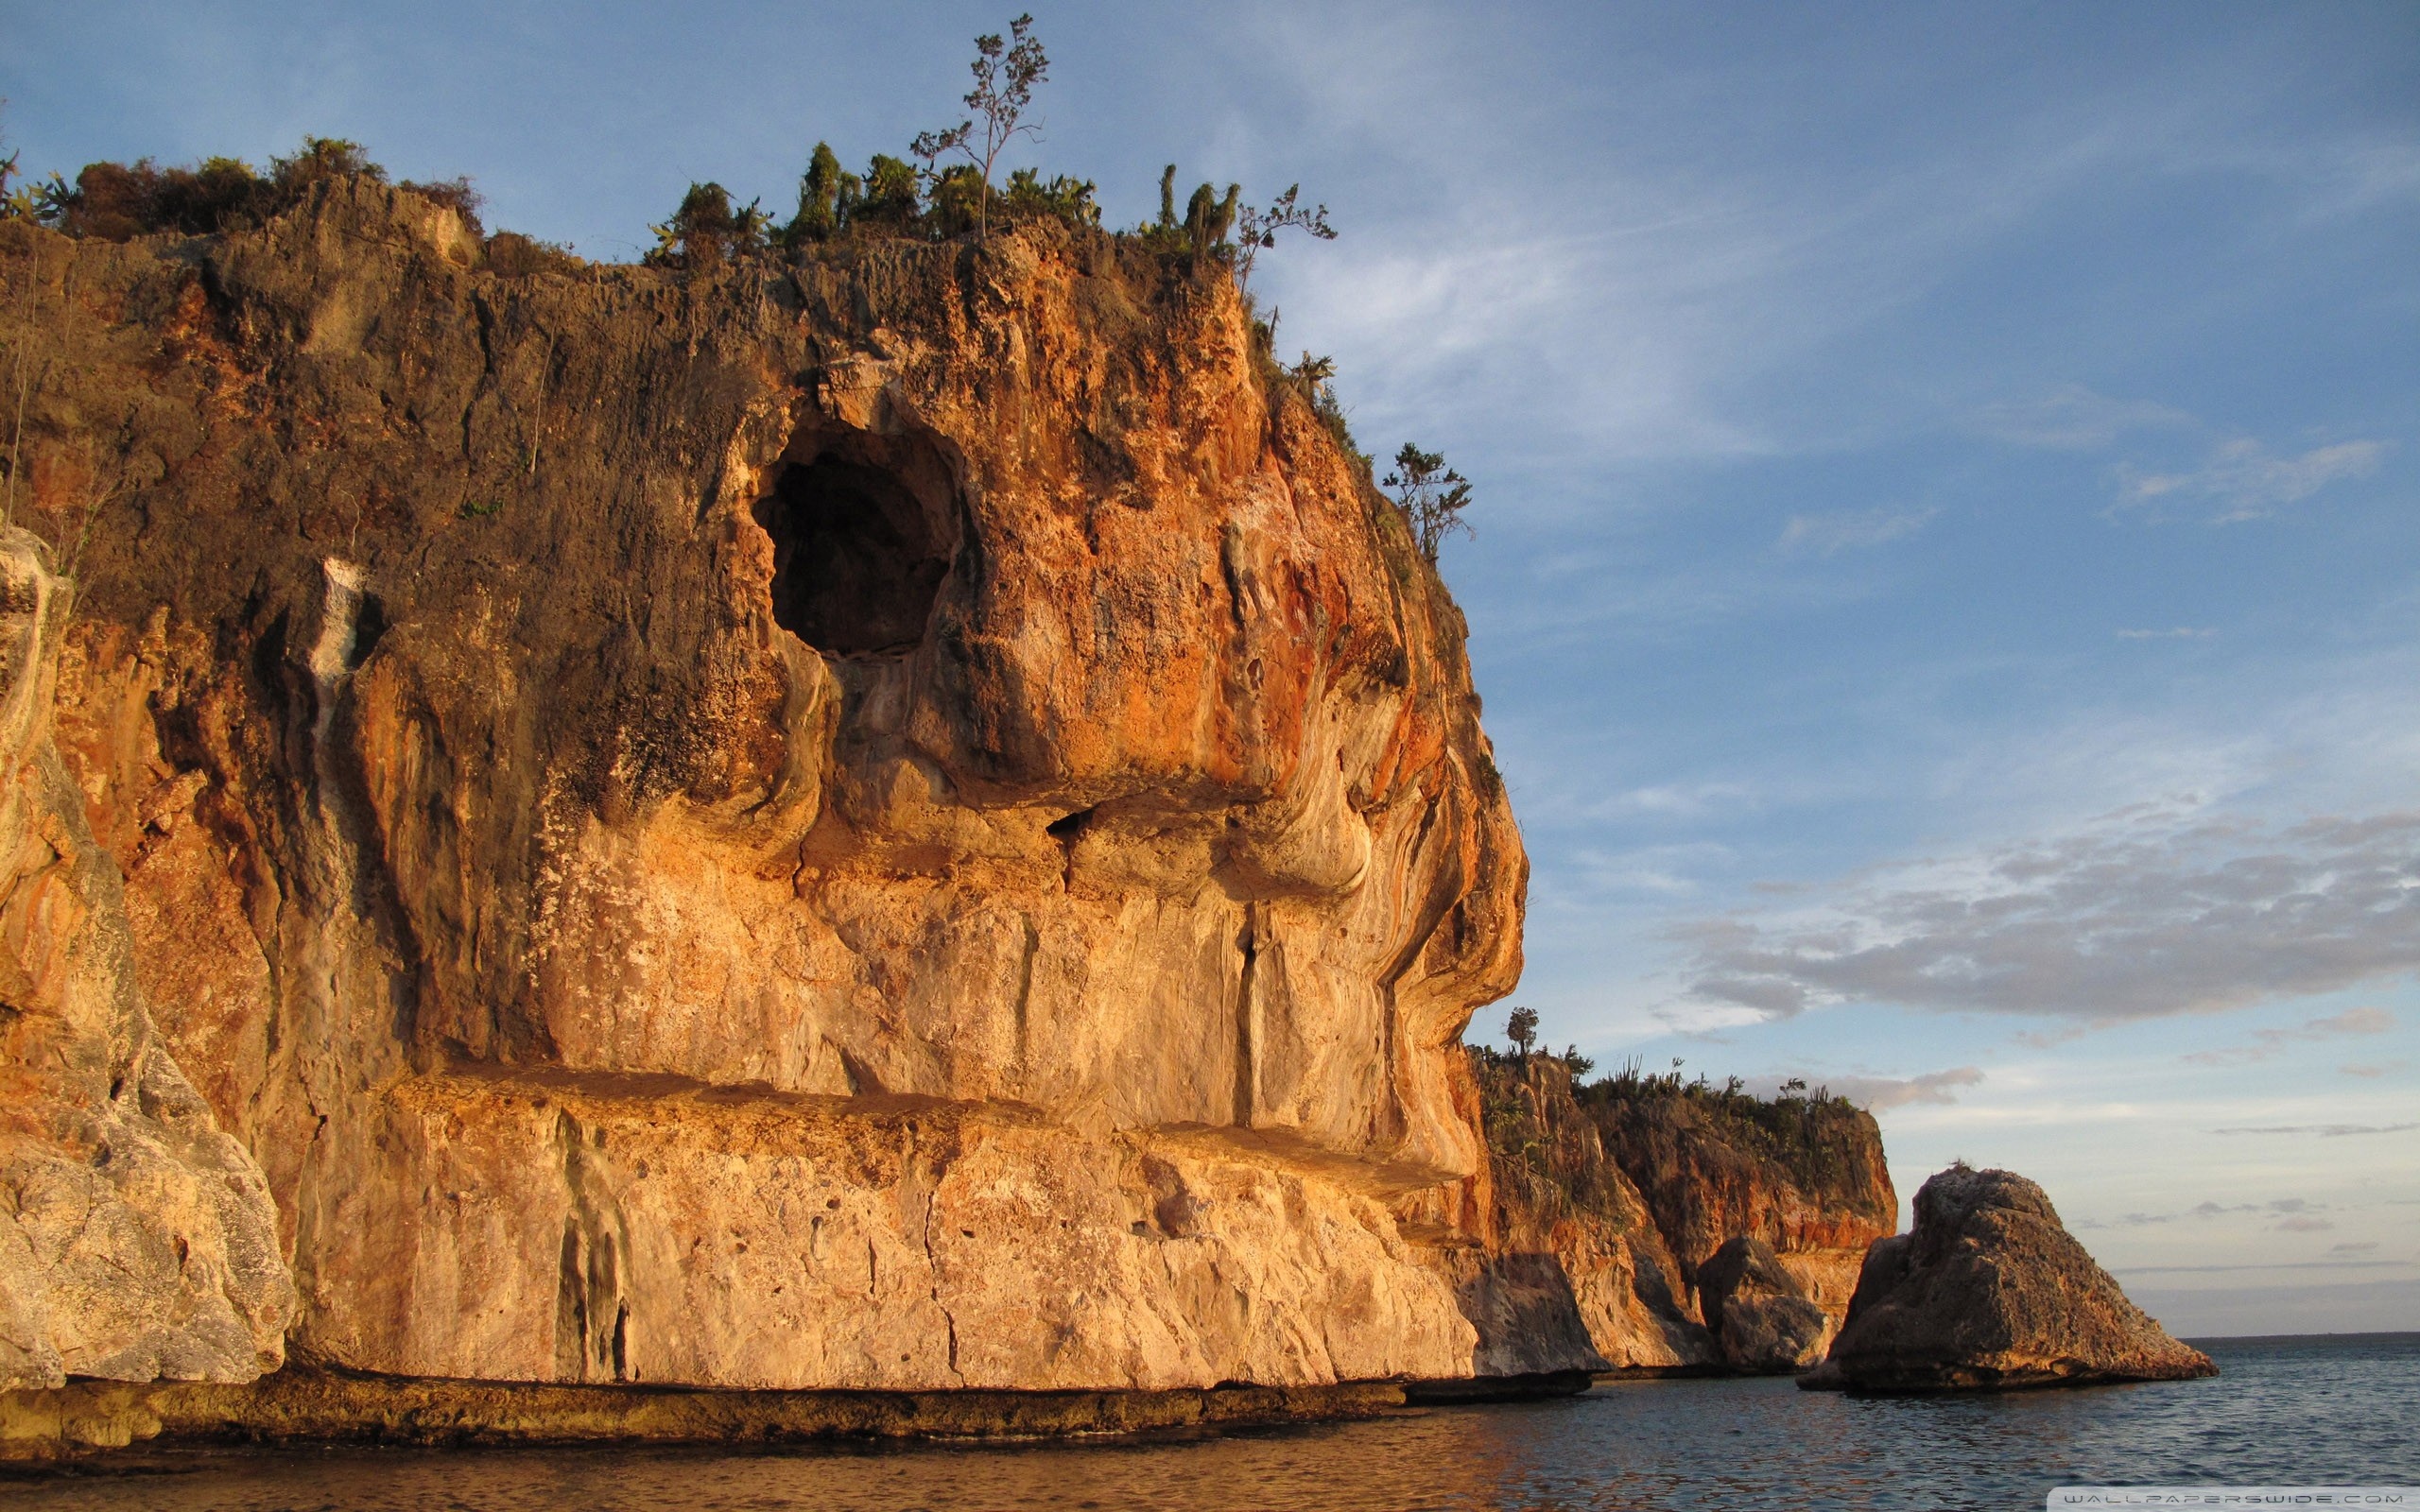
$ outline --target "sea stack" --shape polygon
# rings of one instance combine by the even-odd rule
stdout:
[[[2207,1355],[2175,1340],[2132,1302],[2064,1227],[2040,1186],[2011,1172],[1957,1165],[1930,1177],[1915,1195],[1912,1231],[1876,1241],[1868,1252],[1845,1324],[1822,1366],[1800,1379],[1806,1388],[1888,1391],[1996,1389],[2196,1378],[2218,1373]]]

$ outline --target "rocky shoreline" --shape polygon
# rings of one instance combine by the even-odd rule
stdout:
[[[0,573],[0,1455],[52,1460],[147,1442],[544,1442],[1134,1432],[1583,1389],[1593,1375],[1792,1371],[1849,1323],[1859,1263],[1897,1212],[1874,1120],[1839,1100],[1629,1075],[1576,1086],[1565,1059],[1469,1052],[1469,1017],[1518,980],[1527,862],[1472,688],[1461,611],[1315,383],[1285,369],[1223,266],[1054,220],[956,243],[875,236],[683,271],[501,257],[450,204],[358,172],[322,180],[256,229],[110,239],[0,223],[44,377],[29,397]]]
[[[759,1446],[856,1440],[988,1440],[1160,1433],[1376,1417],[1409,1408],[1574,1395],[1592,1383],[1585,1371],[1475,1381],[1348,1383],[1323,1386],[1226,1385],[1162,1391],[995,1391],[890,1392],[698,1390],[367,1378],[291,1366],[250,1383],[80,1382],[49,1390],[0,1393],[0,1465],[29,1471],[62,1464],[139,1466],[122,1451],[171,1456],[209,1448],[353,1444],[432,1448],[621,1444]]]

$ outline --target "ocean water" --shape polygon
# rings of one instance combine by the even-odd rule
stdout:
[[[982,1447],[757,1451],[294,1451],[205,1453],[141,1472],[85,1473],[0,1482],[0,1505],[27,1512],[140,1506],[170,1512],[266,1512],[321,1508],[734,1512],[1064,1508],[1332,1509],[1365,1512],[1400,1508],[2042,1508],[2048,1489],[2060,1484],[2420,1484],[2420,1333],[2204,1342],[2224,1372],[2214,1380],[1954,1398],[1864,1399],[1798,1391],[1788,1379],[1607,1383],[1573,1400],[1408,1411],[1375,1420],[1197,1435]]]

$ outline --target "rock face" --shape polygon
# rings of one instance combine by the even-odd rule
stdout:
[[[1871,1115],[1837,1100],[1814,1095],[1765,1100],[1720,1089],[1678,1087],[1668,1078],[1649,1077],[1633,1092],[1592,1106],[1608,1152],[1636,1188],[1675,1257],[1684,1286],[1701,1287],[1700,1268],[1735,1236],[1762,1239],[1807,1295],[1838,1323],[1845,1314],[1868,1245],[1896,1229],[1898,1210],[1877,1128]]]
[[[96,845],[83,815],[83,799],[52,738],[52,698],[73,590],[51,573],[34,536],[0,530],[0,1388],[58,1386],[69,1376],[245,1382],[281,1363],[293,1288],[276,1244],[275,1214],[260,1168],[217,1125],[162,1039],[137,983],[116,865]]]
[[[1544,1055],[1512,1059],[1475,1051],[1473,1068],[1491,1154],[1486,1171],[1463,1186],[1451,1227],[1471,1241],[1455,1252],[1464,1310],[1479,1327],[1482,1358],[1514,1357],[1552,1341],[1583,1339],[1607,1368],[1625,1371],[1781,1372],[1813,1363],[1846,1312],[1851,1286],[1827,1284],[1845,1249],[1892,1231],[1897,1209],[1872,1116],[1826,1098],[1763,1099],[1661,1079],[1615,1079],[1577,1090],[1563,1059]]]
[[[1822,1366],[1801,1384],[1888,1391],[2020,1387],[2202,1377],[2217,1373],[2208,1356],[2173,1339],[2124,1297],[2118,1285],[2065,1229],[2041,1187],[2011,1172],[1953,1167],[1929,1178],[1916,1195],[1911,1233],[1877,1241],[1868,1254],[1846,1323]]]
[[[1560,1346],[1487,1356],[1457,1296],[1440,1193],[1484,1163],[1461,1029],[1515,978],[1526,864],[1470,690],[1460,615],[1364,471],[1266,359],[1222,274],[1048,226],[957,246],[879,241],[688,276],[621,267],[500,277],[451,211],[372,182],[335,180],[259,232],[107,245],[0,227],[0,254],[33,280],[34,339],[57,359],[30,406],[19,518],[82,551],[54,700],[21,652],[11,686],[9,936],[66,951],[42,898],[71,899],[103,938],[122,869],[124,932],[83,956],[107,987],[10,988],[8,1137],[87,1194],[127,1193],[125,1243],[157,1249],[108,1307],[54,1257],[36,1206],[0,1220],[9,1338],[42,1338],[11,1379],[229,1372],[275,1363],[290,1263],[296,1355],[345,1370],[486,1381],[896,1389],[1284,1385],[1573,1365]],[[143,1188],[83,1152],[161,1143]],[[117,1336],[102,1321],[131,1295],[158,1326]]]
[[[1510,1063],[1479,1054],[1474,1056],[1476,1111],[1488,1135],[1489,1158],[1483,1170],[1443,1194],[1449,1201],[1436,1221],[1457,1240],[1446,1251],[1462,1306],[1479,1331],[1479,1358],[1493,1373],[1511,1374],[1535,1357],[1557,1354],[1593,1369],[1660,1371],[1710,1367],[1720,1356],[1689,1300],[1674,1262],[1641,1198],[1604,1149],[1594,1119],[1573,1099],[1570,1074],[1562,1061],[1543,1056]]]
[[[1698,1271],[1699,1297],[1707,1327],[1718,1340],[1725,1362],[1738,1371],[1762,1374],[1787,1373],[1817,1364],[1834,1332],[1834,1320],[1809,1297],[1804,1286],[1762,1238],[1738,1234],[1727,1241]]]

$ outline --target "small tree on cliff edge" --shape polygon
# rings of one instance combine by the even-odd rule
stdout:
[[[1454,530],[1472,533],[1460,514],[1469,502],[1471,486],[1459,472],[1446,468],[1442,454],[1423,452],[1408,441],[1394,457],[1396,471],[1387,475],[1384,486],[1396,490],[1397,501],[1411,524],[1420,551],[1432,567],[1437,561],[1443,540]]]
[[[1535,1010],[1526,1007],[1515,1007],[1509,1014],[1505,1034],[1525,1059],[1529,1056],[1539,1023],[1539,1017]]]
[[[978,240],[988,236],[988,207],[995,163],[1010,141],[1021,134],[1040,139],[1038,126],[1022,122],[1023,112],[1031,104],[1033,87],[1047,78],[1048,60],[1040,42],[1030,34],[1032,16],[1023,13],[1011,23],[1010,40],[992,33],[977,38],[977,56],[970,65],[977,85],[962,100],[980,121],[980,136],[974,116],[944,131],[921,133],[911,146],[911,154],[924,161],[930,175],[938,159],[954,152],[962,155],[979,170],[982,187],[977,204]]]

